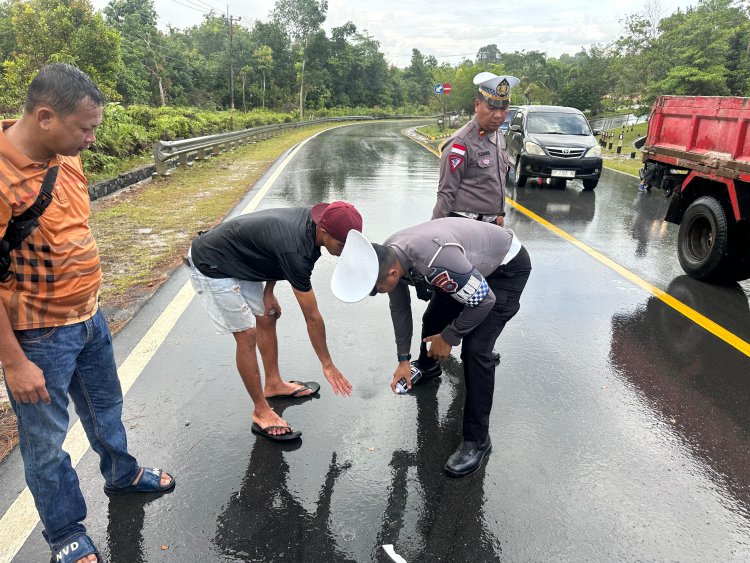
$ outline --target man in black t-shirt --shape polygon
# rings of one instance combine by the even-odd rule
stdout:
[[[362,231],[362,217],[350,203],[337,201],[330,204],[322,203],[311,207],[271,209],[240,216],[224,222],[194,239],[186,259],[192,283],[219,334],[232,333],[237,345],[236,361],[238,370],[254,404],[252,432],[273,440],[284,441],[300,438],[301,432],[293,430],[269,405],[268,398],[301,398],[318,392],[320,386],[316,382],[283,381],[279,370],[276,323],[281,314],[281,307],[273,292],[276,282],[284,279],[290,283],[304,316],[311,343],[322,365],[324,375],[337,395],[350,396],[352,386],[332,362],[326,343],[325,327],[311,284],[311,273],[324,245],[333,256],[340,255],[350,229]],[[266,384],[261,383],[256,351],[256,344],[262,357]]]

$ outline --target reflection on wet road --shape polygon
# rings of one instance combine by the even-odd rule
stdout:
[[[395,347],[385,295],[354,304],[337,302],[327,286],[336,260],[324,252],[314,271],[313,284],[324,317],[333,361],[355,386],[352,398],[334,397],[323,377],[296,303],[286,283],[277,289],[285,313],[279,324],[280,364],[286,378],[321,381],[321,397],[277,404],[277,411],[304,433],[300,444],[280,448],[249,433],[250,403],[235,372],[232,340],[212,334],[198,302],[194,300],[125,399],[130,442],[140,458],[174,470],[179,482],[175,493],[148,503],[111,502],[103,496],[94,457],[87,454],[79,469],[90,509],[87,526],[110,561],[388,561],[381,545],[390,544],[408,561],[747,560],[750,556],[750,359],[518,210],[510,210],[507,221],[529,250],[534,267],[518,313],[497,342],[501,355],[491,421],[493,450],[484,469],[459,481],[445,476],[441,467],[460,439],[463,390],[461,362],[454,357],[445,363],[444,375],[401,397],[387,387],[395,366]],[[685,277],[679,268],[675,251],[676,228],[661,221],[667,202],[660,193],[638,194],[636,179],[606,172],[595,192],[584,192],[576,181],[563,190],[533,186],[511,190],[508,197],[739,336],[750,342],[749,283],[717,288]],[[314,204],[322,200],[347,199],[362,211],[366,235],[378,243],[396,229],[428,219],[435,199],[438,158],[399,133],[404,124],[367,124],[330,130],[303,146],[262,202],[261,208]],[[18,560],[42,560],[47,554],[37,529],[19,554]],[[149,307],[157,309],[186,281],[181,271]],[[126,347],[142,328],[137,320],[118,337],[118,347]]]

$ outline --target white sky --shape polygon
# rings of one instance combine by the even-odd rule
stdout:
[[[545,52],[549,57],[558,57],[564,53],[573,54],[594,44],[607,45],[624,31],[620,21],[630,14],[646,12],[647,0],[540,0],[503,2],[495,0],[478,1],[474,0],[329,0],[327,17],[324,27],[326,31],[352,21],[360,32],[365,30],[380,43],[380,48],[389,62],[400,67],[408,66],[412,48],[417,48],[425,55],[433,55],[441,62],[456,64],[465,58],[474,59],[479,48],[494,42],[502,52],[533,50]],[[154,0],[160,27],[165,29],[168,24],[181,29],[200,24],[204,14],[211,10],[223,14],[229,13],[250,25],[256,20],[268,21],[275,0],[232,0],[223,3],[219,0]],[[658,3],[662,17],[697,4],[699,0],[650,0],[650,4]],[[95,9],[102,10],[110,0],[92,0]]]

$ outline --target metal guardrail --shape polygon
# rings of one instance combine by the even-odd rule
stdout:
[[[648,121],[649,114],[639,116],[632,114],[627,114],[607,117],[594,119],[590,121],[591,129],[608,130],[623,127],[627,127]]]
[[[191,160],[202,160],[248,143],[261,141],[269,138],[285,130],[325,123],[345,121],[364,121],[382,119],[412,119],[431,118],[423,116],[390,116],[383,118],[379,118],[367,116],[344,116],[290,123],[268,125],[212,135],[174,141],[158,141],[153,146],[154,161],[156,169],[155,176],[165,176],[169,174],[168,162],[176,158],[179,165],[186,165]]]

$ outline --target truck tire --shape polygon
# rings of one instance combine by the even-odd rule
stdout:
[[[523,187],[526,183],[527,177],[521,173],[522,169],[521,159],[519,154],[516,160],[515,173],[515,185],[518,187]]]
[[[594,190],[598,184],[599,178],[595,178],[593,179],[586,179],[582,180],[584,190]]]
[[[685,272],[692,277],[698,279],[705,279],[722,280],[726,278],[727,254],[729,242],[729,229],[725,212],[720,202],[712,197],[701,197],[690,204],[681,221],[678,236],[678,256],[680,264]]]

